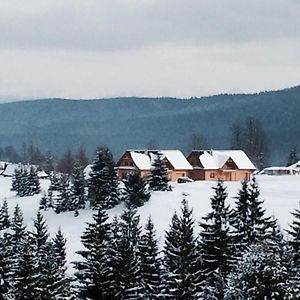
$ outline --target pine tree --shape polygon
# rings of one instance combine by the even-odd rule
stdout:
[[[60,190],[60,178],[57,173],[52,172],[50,175],[50,182],[49,191],[56,191]]]
[[[289,244],[291,248],[290,253],[291,259],[291,263],[289,275],[290,275],[288,282],[288,291],[291,299],[296,299],[300,298],[300,210],[296,208],[292,214],[294,219],[290,227],[287,231],[290,236]]]
[[[12,185],[11,190],[14,191],[18,191],[20,186],[21,176],[21,170],[17,169],[15,169],[12,179]]]
[[[77,270],[75,274],[79,283],[78,290],[79,288],[79,294],[82,299],[91,299],[98,300],[111,299],[108,270],[108,246],[110,239],[110,225],[108,222],[108,216],[105,210],[99,208],[97,212],[93,217],[94,223],[89,223],[81,239],[81,240],[86,250],[76,252],[81,255],[83,259],[81,262],[75,262],[75,267]]]
[[[21,197],[27,196],[31,195],[30,194],[29,182],[28,173],[26,169],[22,169],[20,175],[20,180],[17,191],[17,195]]]
[[[20,242],[18,247],[20,251],[15,256],[14,263],[12,267],[12,291],[13,299],[18,300],[29,300],[36,299],[38,295],[38,283],[37,265],[33,250],[27,238]]]
[[[139,174],[135,172],[136,173],[129,173],[127,177],[124,182],[125,186],[124,195],[124,199],[127,206],[139,207],[149,200],[151,195],[146,186],[147,184],[144,178],[140,178]]]
[[[10,227],[10,219],[8,209],[8,204],[6,199],[4,199],[2,206],[0,210],[0,230],[2,230]]]
[[[155,232],[153,223],[150,217],[145,227],[145,233],[141,237],[139,246],[141,275],[141,279],[143,290],[143,299],[158,299],[160,294],[161,278],[161,258],[159,257],[158,242],[155,236]]]
[[[52,258],[54,263],[56,276],[55,286],[55,294],[57,299],[73,299],[73,292],[71,286],[71,280],[66,273],[67,268],[66,265],[66,245],[67,241],[63,234],[59,228],[55,236],[52,240]]]
[[[112,268],[112,279],[110,284],[113,296],[112,299],[141,299],[142,295],[142,288],[140,274],[139,249],[138,249],[140,238],[140,234],[141,230],[139,224],[139,218],[136,214],[136,210],[132,208],[128,208],[123,213],[120,221],[115,228],[119,230],[119,234],[113,231],[112,244],[110,248],[110,264]]]
[[[162,160],[162,153],[158,152],[155,157],[151,170],[149,177],[149,185],[151,190],[156,191],[164,191],[168,190],[168,171]]]
[[[213,188],[216,191],[211,200],[212,211],[205,217],[203,217],[204,222],[199,223],[203,230],[200,233],[200,239],[199,243],[200,253],[202,257],[202,272],[203,276],[212,287],[216,287],[219,286],[220,280],[220,276],[224,278],[229,272],[236,261],[235,252],[235,237],[232,232],[230,226],[230,217],[231,213],[228,206],[225,205],[225,201],[227,197],[227,193],[222,181],[218,181],[217,186]],[[220,288],[218,296],[217,294],[218,299],[222,299],[223,295],[222,296],[223,291]]]
[[[63,234],[60,228],[59,228],[55,236],[52,241],[54,254],[56,258],[57,263],[60,269],[65,269],[66,259],[66,243],[67,243],[66,239]]]
[[[31,166],[30,169],[30,171],[28,175],[28,190],[27,195],[30,196],[37,194],[39,194],[41,189],[40,188],[40,184],[37,172],[34,168],[34,167]]]
[[[88,187],[89,189],[89,196],[90,204],[92,208],[96,208],[100,205],[104,208],[111,208],[115,206],[119,201],[119,197],[117,176],[114,167],[113,158],[111,153],[108,148],[98,148],[96,155],[91,168],[90,178]]]
[[[265,217],[265,209],[262,208],[263,201],[259,199],[260,191],[257,183],[254,176],[250,183],[249,193],[250,211],[250,215],[249,226],[250,228],[248,236],[248,240],[250,244],[261,243],[265,243],[271,238],[274,226],[276,228],[276,221],[271,218],[273,217]]]
[[[194,221],[192,215],[192,210],[189,209],[185,198],[182,202],[182,212],[180,217],[178,218],[176,212],[173,216],[170,230],[166,234],[164,253],[164,257],[166,277],[165,288],[166,292],[171,299],[198,299],[197,294],[199,291],[200,271],[198,263],[198,254],[196,240],[194,236]]]
[[[69,179],[67,175],[62,175],[60,179],[60,187],[55,198],[55,212],[58,214],[62,212],[69,211],[71,207],[70,194],[70,190]]]
[[[228,277],[226,290],[224,299],[228,300],[243,299],[254,299],[252,300],[261,299],[286,299],[286,289],[287,271],[283,264],[280,255],[275,253],[264,245],[255,245],[245,252],[241,260],[237,264]]]
[[[236,197],[235,208],[233,211],[233,215],[232,222],[233,227],[240,233],[239,240],[242,243],[247,244],[249,240],[249,236],[251,236],[251,233],[253,229],[251,226],[250,221],[250,216],[251,212],[250,207],[250,195],[248,187],[248,182],[244,180],[241,184],[241,188],[238,193],[238,196]]]
[[[50,197],[47,196],[45,192],[44,194],[41,198],[39,204],[39,209],[42,210],[46,210],[44,211],[50,210],[48,209],[52,207],[51,206]]]
[[[55,262],[52,255],[53,251],[52,249],[52,245],[49,240],[49,235],[47,227],[43,217],[40,211],[37,214],[36,220],[34,220],[34,230],[30,234],[30,239],[35,255],[37,265],[36,270],[38,276],[37,281],[38,290],[37,291],[37,295],[38,299],[45,300],[50,299],[54,299],[56,294],[57,274],[55,266]]]
[[[76,213],[80,209],[84,209],[85,207],[86,198],[85,191],[85,182],[83,170],[81,166],[80,166],[78,162],[74,163],[74,167],[72,175],[71,196],[70,195],[71,199],[70,209],[75,211]]]
[[[36,219],[34,221],[34,232],[33,230],[30,234],[32,242],[36,251],[39,252],[40,252],[47,243],[49,238],[49,235],[45,220],[44,220],[43,216],[39,210],[37,213]]]
[[[295,209],[295,211],[291,213],[294,217],[294,219],[291,225],[290,226],[290,230],[287,231],[291,237],[290,244],[292,246],[293,250],[293,259],[296,265],[300,267],[300,211],[299,209]]]
[[[0,236],[0,300],[4,300],[8,299],[8,294],[10,290],[10,282],[12,281],[10,277],[11,273],[12,260],[11,245],[11,238],[10,234],[4,232],[4,236]]]
[[[23,219],[23,215],[20,208],[18,204],[15,207],[11,224],[11,228],[12,232],[11,236],[11,240],[13,248],[13,251],[16,251],[23,240],[27,238],[27,234],[26,227],[24,224]]]

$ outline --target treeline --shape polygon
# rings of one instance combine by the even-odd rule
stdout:
[[[75,163],[78,162],[85,167],[90,160],[84,147],[80,147],[76,149],[67,148],[64,154],[60,157],[49,152],[42,152],[39,148],[31,143],[28,145],[24,143],[18,152],[13,145],[4,146],[0,147],[0,160],[5,161],[19,163],[19,162],[31,164],[38,166],[49,174],[53,171],[71,174]],[[260,170],[269,164],[272,148],[270,141],[265,129],[260,120],[254,117],[248,117],[246,120],[234,122],[229,131],[224,134],[228,135],[226,146],[224,144],[223,148],[237,149],[243,150],[249,157],[256,167]],[[213,142],[208,140],[205,130],[191,134],[190,139],[187,145],[178,145],[177,148],[183,150],[187,154],[192,150],[214,149]],[[288,166],[299,161],[299,152],[294,142],[291,142],[290,151],[286,154],[286,158],[282,158],[282,161],[286,161],[286,165]],[[160,147],[158,142],[152,139],[144,146],[148,149],[156,149]]]
[[[32,144],[28,146],[25,142],[22,146],[22,150],[18,151],[11,145],[3,147],[0,146],[0,161],[4,161],[16,163],[20,163],[34,165],[50,174],[52,171],[64,173],[71,174],[75,163],[79,163],[85,167],[89,162],[89,158],[86,153],[86,149],[83,147],[78,148],[74,153],[70,147],[65,152],[61,157],[56,156],[49,152],[44,153],[37,147]]]
[[[161,250],[153,222],[150,218],[142,229],[136,207],[129,204],[122,214],[110,221],[106,210],[99,206],[93,216],[93,221],[88,224],[81,238],[84,249],[77,252],[82,259],[73,263],[75,270],[74,277],[68,277],[65,272],[65,252],[66,242],[60,230],[51,240],[41,213],[37,214],[33,231],[27,231],[24,227],[22,213],[17,205],[12,220],[9,219],[6,200],[0,210],[0,227],[1,231],[0,246],[1,260],[0,258],[1,294],[2,299],[73,299],[97,300],[102,299],[180,299],[184,300],[203,299],[233,300],[238,299],[299,299],[300,293],[299,269],[300,265],[300,209],[293,213],[295,219],[288,230],[289,240],[285,239],[275,218],[266,215],[256,182],[254,178],[250,183],[243,182],[239,191],[233,209],[226,204],[227,195],[226,188],[221,181],[214,188],[210,211],[196,221],[186,199],[182,200],[181,211],[174,213]],[[200,226],[199,234],[195,234],[196,226]]]
[[[230,128],[228,140],[228,145],[230,149],[239,150],[243,150],[248,156],[257,168],[260,170],[269,165],[272,148],[270,144],[270,140],[263,125],[260,120],[254,117],[248,117],[246,120],[235,122]],[[204,131],[199,133],[195,133],[191,135],[191,140],[189,150],[198,149],[208,149],[215,148],[208,142]],[[289,151],[283,159],[282,157],[282,161],[286,161],[286,165],[289,166],[299,161],[299,152],[293,141]]]
[[[101,207],[94,215],[94,221],[88,225],[81,239],[86,250],[77,252],[82,256],[82,261],[75,263],[75,276],[78,282],[77,291],[79,299],[221,299],[299,299],[300,295],[299,269],[300,265],[299,249],[300,211],[294,213],[295,219],[289,231],[290,241],[286,241],[275,219],[266,215],[259,196],[259,189],[254,179],[250,184],[243,182],[237,197],[235,207],[231,209],[226,203],[227,193],[223,183],[219,182],[214,189],[215,193],[211,199],[211,211],[200,220],[200,234],[195,234],[195,220],[186,200],[182,201],[181,214],[174,212],[169,229],[166,232],[163,250],[159,251],[158,240],[156,236],[153,222],[149,219],[143,231],[135,208],[128,207],[120,217],[109,223],[107,213]]]
[[[43,299],[48,300],[53,299],[76,299],[75,295],[71,288],[72,279],[66,274],[66,240],[60,229],[58,231],[52,239],[50,236],[42,214],[38,211],[32,230],[28,230],[25,225],[23,219],[23,215],[18,205],[15,208],[11,220],[8,211],[7,202],[4,201],[0,213],[0,279],[0,299],[12,299],[16,300],[35,299]]]

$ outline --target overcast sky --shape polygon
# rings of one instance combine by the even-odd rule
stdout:
[[[300,0],[129,0],[10,0],[0,2],[0,99],[57,97],[76,98],[97,98],[119,96],[167,96],[186,97],[208,95],[225,92],[252,92],[290,87],[300,84]]]

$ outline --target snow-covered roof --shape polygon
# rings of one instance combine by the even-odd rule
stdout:
[[[299,161],[297,162],[296,163],[289,166],[288,168],[291,169],[297,169],[295,170],[300,169],[300,161]]]
[[[13,176],[15,172],[15,170],[20,168],[20,165],[18,164],[13,164],[11,163],[7,165],[5,169],[1,174],[5,176]]]
[[[246,169],[255,170],[256,168],[245,153],[244,151],[240,150],[205,150],[203,151],[198,151],[200,152],[199,157],[199,159],[201,163],[205,169],[217,169],[222,168],[227,161],[227,160],[231,158],[235,164],[236,164],[239,169]]]
[[[270,167],[268,167],[263,169],[263,171],[274,171],[281,170],[279,171],[284,170],[285,170],[289,171],[290,169],[290,167],[274,166]]]
[[[141,170],[149,170],[152,168],[152,164],[156,157],[157,153],[161,153],[162,157],[162,159],[166,158],[174,168],[174,169],[179,170],[191,170],[193,169],[183,154],[180,150],[147,150],[143,151],[135,150],[129,150],[130,154],[133,161],[137,168]]]
[[[162,150],[161,152],[164,158],[165,157],[166,157],[168,161],[172,164],[175,169],[180,170],[190,170],[194,169],[192,167],[185,157],[181,151],[177,150]]]
[[[22,170],[21,169],[28,171],[26,172],[29,172],[31,167],[35,167],[33,168],[37,169],[37,166],[33,165],[25,164],[18,163],[20,164],[11,163],[8,163],[5,169],[5,170],[0,174],[4,176],[8,176],[12,177],[14,174],[16,169]]]
[[[38,171],[37,174],[39,178],[45,178],[49,176],[43,169],[42,171]]]
[[[134,163],[137,167],[138,169],[143,170],[149,170],[151,167],[151,157],[146,153],[148,152],[142,152],[144,153],[134,151],[130,151],[130,154],[132,159]]]

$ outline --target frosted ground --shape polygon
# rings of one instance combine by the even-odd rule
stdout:
[[[213,193],[211,187],[216,184],[213,182],[198,181],[198,182],[181,184],[173,183],[173,191],[169,192],[154,192],[149,201],[143,207],[139,208],[138,212],[141,218],[142,226],[150,215],[153,220],[162,246],[164,232],[167,230],[173,214],[175,210],[179,211],[180,207],[180,203],[184,194],[190,205],[193,209],[195,221],[199,222],[204,215],[210,210],[210,198]],[[269,215],[274,215],[278,220],[282,228],[286,229],[293,218],[290,212],[299,207],[300,195],[300,176],[262,176],[256,176],[261,192],[261,198],[265,201],[264,205]],[[70,212],[62,213],[58,215],[51,210],[43,213],[46,219],[50,233],[54,234],[60,226],[68,241],[67,257],[69,262],[80,259],[80,257],[75,252],[82,249],[80,237],[85,227],[87,222],[92,221],[92,212],[90,209],[80,210],[78,217],[74,217],[74,213]],[[14,192],[10,191],[11,183],[11,178],[5,178],[0,176],[0,203],[6,198],[8,202],[11,216],[13,211],[14,206],[18,203],[23,211],[24,216],[24,220],[30,230],[33,226],[33,221],[39,206],[39,201],[44,191],[46,191],[49,185],[49,180],[41,180],[42,191],[40,195],[20,198],[15,196]],[[240,182],[224,182],[228,189],[228,204],[234,204],[234,199],[240,186]],[[121,213],[125,206],[121,204],[108,212],[111,218]],[[70,271],[72,272],[72,267],[69,263]]]

